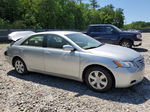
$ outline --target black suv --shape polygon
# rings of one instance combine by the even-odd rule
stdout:
[[[94,38],[103,43],[108,43],[112,44],[121,45],[121,46],[131,48],[133,46],[140,46],[142,43],[142,36],[140,32],[129,32],[120,30],[120,29],[113,25],[107,24],[92,24],[94,25],[90,25],[87,31],[87,32],[84,33]]]

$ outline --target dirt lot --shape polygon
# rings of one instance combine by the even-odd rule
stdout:
[[[55,77],[45,75],[36,73],[31,73],[28,75],[22,76],[16,73],[12,67],[7,63],[3,55],[6,45],[0,45],[0,112],[21,112],[19,111],[28,112],[74,112],[99,112],[97,111],[106,112],[150,112],[150,34],[146,33],[148,34],[143,34],[143,45],[135,49],[136,50],[145,56],[146,63],[145,78],[142,83],[130,88],[122,89],[114,89],[106,93],[96,93],[90,90],[82,83],[66,79]]]

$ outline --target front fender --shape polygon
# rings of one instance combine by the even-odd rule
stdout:
[[[86,67],[93,65],[103,66],[104,67],[111,71],[115,68],[116,68],[116,66],[113,62],[113,59],[105,57],[97,56],[91,56],[83,54],[79,55],[81,56],[80,59],[80,79],[84,80],[82,78],[84,70],[86,69]]]

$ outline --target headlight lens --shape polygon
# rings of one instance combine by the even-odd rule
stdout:
[[[142,35],[141,34],[137,34],[136,37],[140,39],[142,38]]]
[[[135,67],[133,63],[134,62],[127,61],[129,62],[125,61],[126,62],[120,61],[115,61],[117,60],[113,61],[116,66],[117,64],[117,68],[118,67],[130,68]]]

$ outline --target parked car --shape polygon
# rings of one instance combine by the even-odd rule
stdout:
[[[126,31],[131,32],[140,32],[140,30],[133,29],[129,29]]]
[[[122,45],[120,46],[131,48],[133,46],[138,46],[142,45],[142,36],[140,32],[135,32],[131,31],[133,32],[126,31],[126,32],[121,30],[115,26],[114,25],[104,24],[92,24],[94,25],[90,25],[87,31],[87,32],[84,33],[103,43],[108,43],[118,45]]]
[[[15,42],[14,44],[10,45],[4,53],[9,63],[12,64],[16,71],[20,74],[26,74],[31,71],[36,72],[67,78],[80,81],[85,82],[88,87],[95,91],[104,92],[114,87],[128,87],[136,84],[142,81],[143,77],[144,65],[144,59],[142,55],[135,51],[127,48],[114,45],[104,44],[82,33],[76,32],[58,31],[53,32],[49,32],[35,33],[27,37],[22,38]]]

